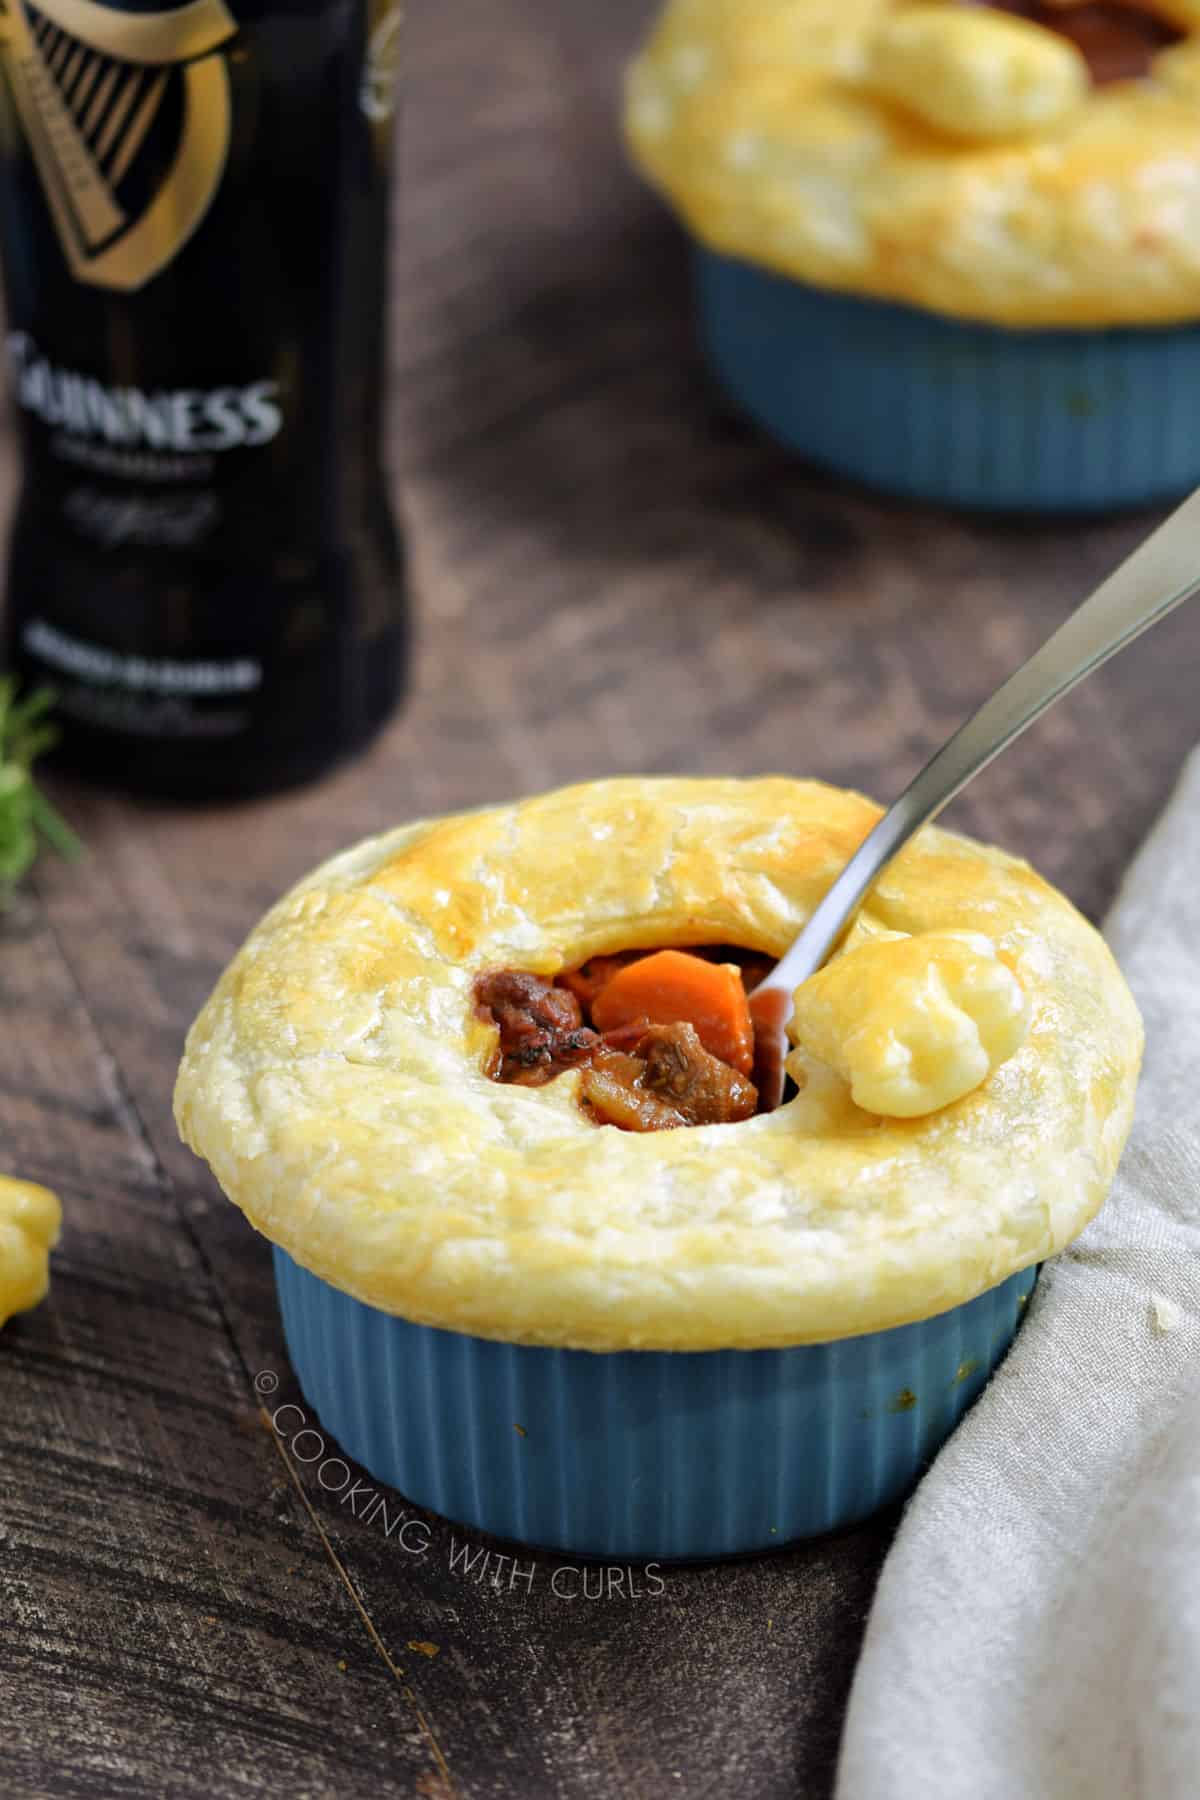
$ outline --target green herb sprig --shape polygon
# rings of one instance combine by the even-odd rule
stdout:
[[[16,884],[35,862],[43,840],[62,856],[73,859],[82,854],[83,845],[62,818],[38,790],[31,771],[35,760],[57,740],[57,730],[47,717],[55,696],[46,688],[18,699],[15,678],[0,676],[0,905],[9,897]]]

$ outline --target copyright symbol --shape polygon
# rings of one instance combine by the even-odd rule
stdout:
[[[254,1380],[254,1387],[259,1394],[268,1395],[274,1393],[279,1385],[279,1378],[273,1371],[265,1370],[257,1374]]]

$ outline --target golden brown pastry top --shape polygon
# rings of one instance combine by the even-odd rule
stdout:
[[[706,1348],[800,1343],[882,1328],[946,1309],[1064,1246],[1102,1202],[1128,1129],[1142,1038],[1136,1008],[1106,946],[1067,901],[1020,861],[935,828],[924,830],[881,880],[858,934],[981,933],[1018,980],[1029,1010],[1025,1041],[962,1100],[919,1118],[881,1118],[855,1105],[846,1076],[799,1047],[790,1061],[804,1089],[778,1111],[743,1122],[639,1136],[591,1123],[577,1102],[575,1072],[533,1089],[496,1083],[487,1074],[497,1034],[475,1014],[471,987],[480,969],[511,966],[548,974],[608,951],[664,944],[730,943],[779,955],[879,814],[870,800],[813,781],[620,779],[569,788],[512,805],[405,827],[351,849],[311,874],[264,918],[226,972],[191,1030],[175,1096],[180,1131],[255,1225],[304,1265],[363,1301],[425,1323],[513,1341],[601,1348]]]
[[[946,314],[1011,325],[1078,326],[1174,322],[1200,318],[1200,0],[1146,0],[1166,47],[1149,46],[1144,77],[1101,82],[1103,54],[1089,60],[1064,33],[1122,12],[1117,6],[1041,11],[1037,20],[947,0],[672,0],[630,72],[625,118],[634,159],[705,245],[819,286],[916,304]]]

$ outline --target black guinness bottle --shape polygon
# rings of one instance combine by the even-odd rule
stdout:
[[[10,552],[7,618],[8,657],[21,675],[56,688],[66,756],[86,774],[182,797],[248,794],[303,779],[365,740],[387,715],[401,690],[406,639],[401,553],[381,466],[390,146],[399,0],[188,0],[164,8],[139,0],[7,0],[0,18],[0,240],[5,286],[8,370],[22,433],[23,479]]]

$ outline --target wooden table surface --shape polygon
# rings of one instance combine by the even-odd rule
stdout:
[[[92,850],[84,867],[45,866],[0,930],[0,1166],[57,1187],[67,1212],[50,1301],[0,1334],[0,1788],[6,1795],[286,1793],[370,1797],[801,1796],[828,1792],[848,1682],[892,1517],[835,1539],[736,1564],[669,1571],[662,1595],[559,1598],[552,1577],[570,1558],[538,1556],[532,1581],[491,1581],[479,1540],[432,1519],[424,1555],[342,1507],[265,1429],[260,1391],[298,1401],[277,1318],[267,1249],[176,1140],[169,1103],[182,1034],[217,973],[260,912],[320,855],[392,822],[609,771],[802,771],[891,795],[962,714],[1041,639],[1148,523],[976,523],[867,496],[800,468],[730,418],[709,393],[689,335],[686,253],[672,226],[624,169],[613,123],[619,66],[647,12],[640,0],[459,0],[454,8],[414,7],[408,30],[403,217],[394,291],[392,455],[409,531],[420,643],[411,702],[369,757],[310,790],[256,806],[185,813],[60,784],[56,795]],[[951,821],[1030,856],[1093,916],[1102,912],[1195,734],[1198,616],[1178,615],[1056,711],[960,802]]]

